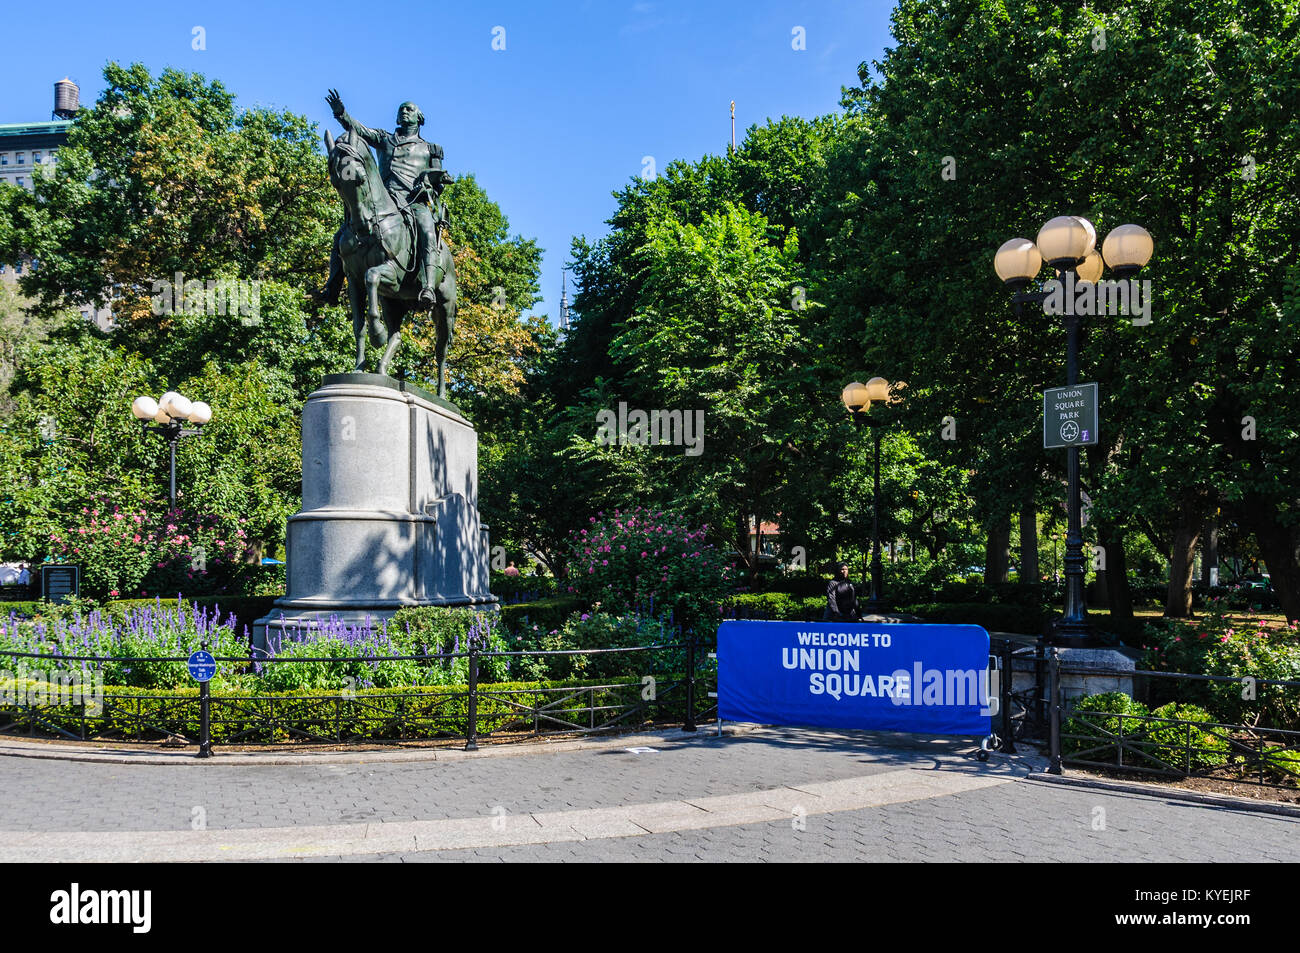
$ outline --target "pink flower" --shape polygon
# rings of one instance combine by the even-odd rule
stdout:
[[[139,534],[135,534],[133,538],[133,542],[138,543],[142,542],[141,541],[141,537]]]

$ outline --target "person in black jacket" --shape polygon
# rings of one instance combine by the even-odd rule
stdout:
[[[826,621],[854,622],[860,618],[855,587],[849,579],[850,566],[846,563],[840,563],[835,577],[829,583],[827,589],[827,607],[825,617]]]

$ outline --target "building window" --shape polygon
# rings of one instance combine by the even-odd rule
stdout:
[[[15,181],[17,186],[24,187],[24,177],[16,177]]]
[[[7,270],[7,265],[3,263],[0,263],[0,275],[6,274]]]
[[[42,153],[38,151],[34,151],[32,155],[32,161],[34,165],[39,164],[42,160]]]
[[[14,273],[17,275],[22,275],[23,265],[21,261],[16,263],[14,267]]]
[[[9,164],[9,158],[7,153],[0,153],[0,166],[7,165]]]
[[[15,160],[17,165],[24,165],[24,153],[18,151],[15,155]]]

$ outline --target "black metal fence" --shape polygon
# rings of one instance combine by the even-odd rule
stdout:
[[[1216,676],[1140,669],[1118,670],[1063,664],[1056,648],[1046,647],[1041,639],[1033,648],[1016,652],[1012,665],[1034,677],[1030,686],[1011,695],[1016,738],[1037,738],[1046,742],[1050,773],[1061,774],[1066,766],[1168,778],[1209,778],[1238,783],[1292,789],[1300,786],[1300,731],[1255,723],[1249,724],[1161,716],[1147,712],[1092,710],[1067,704],[1064,683],[1069,676],[1131,680],[1131,698],[1176,700],[1189,695],[1191,687],[1219,685],[1254,693],[1265,691],[1300,693],[1300,681],[1236,676]]]
[[[463,652],[356,659],[363,662],[468,660],[468,684],[403,690],[350,689],[322,694],[210,692],[207,682],[200,684],[198,694],[139,689],[111,689],[85,698],[84,683],[69,699],[65,680],[54,686],[14,682],[11,690],[0,690],[0,734],[186,746],[197,745],[202,758],[216,745],[251,745],[290,742],[329,744],[438,740],[463,740],[466,750],[477,750],[480,738],[508,740],[546,735],[612,732],[677,722],[688,732],[713,709],[699,710],[697,688],[713,681],[692,636],[682,642],[644,646],[572,650],[485,652],[474,646]],[[644,656],[643,676],[571,680],[567,683],[480,683],[481,663],[490,658],[615,656]],[[215,662],[241,664],[332,664],[353,659],[217,657]],[[119,661],[92,656],[57,656],[58,663]],[[0,657],[54,660],[34,653],[0,652]],[[140,662],[186,662],[187,656],[136,659]]]

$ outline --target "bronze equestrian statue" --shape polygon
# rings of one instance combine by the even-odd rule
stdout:
[[[345,208],[344,222],[336,234],[330,262],[330,276],[322,297],[336,304],[346,275],[357,348],[356,371],[364,370],[367,330],[372,343],[383,350],[377,370],[384,375],[398,347],[402,322],[414,311],[431,310],[436,325],[437,394],[446,397],[446,357],[454,330],[457,296],[452,252],[442,237],[448,221],[440,193],[452,180],[442,167],[443,150],[419,136],[425,117],[415,103],[405,102],[399,109],[395,133],[363,127],[346,112],[337,91],[331,90],[326,100],[346,131],[337,140],[325,132],[330,182],[339,193]],[[371,145],[380,156],[377,164],[370,150]]]

